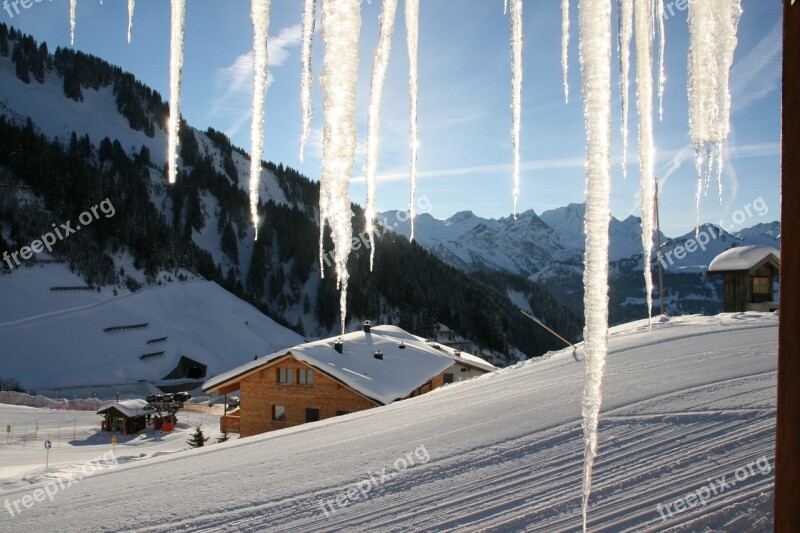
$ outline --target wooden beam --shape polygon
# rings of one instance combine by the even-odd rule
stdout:
[[[775,468],[775,515],[774,532],[785,533],[800,531],[800,513],[797,508],[800,497],[800,329],[800,229],[800,211],[795,204],[800,201],[800,85],[800,1],[791,6],[793,0],[784,0],[782,122],[782,206],[781,210],[782,224],[781,249],[779,350],[778,373],[776,451]]]

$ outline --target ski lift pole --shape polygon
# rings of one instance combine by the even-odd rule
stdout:
[[[573,348],[577,350],[574,344],[569,341],[539,320],[527,313],[523,310],[519,310],[523,315],[530,319],[543,328],[559,339]]]

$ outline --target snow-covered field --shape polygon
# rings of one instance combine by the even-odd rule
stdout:
[[[47,498],[0,520],[0,531],[331,531],[338,530],[425,531],[575,531],[581,528],[580,503],[582,452],[580,402],[583,380],[580,348],[576,354],[569,350],[388,406],[260,436],[137,461],[121,462],[116,468],[103,470]],[[650,331],[642,321],[613,329],[601,422],[600,454],[595,466],[589,525],[591,531],[771,531],[777,351],[777,315],[744,314],[664,319]],[[0,506],[30,496],[43,481],[37,480],[0,492]],[[6,466],[17,450],[3,450],[0,478],[7,477]]]
[[[172,433],[147,432],[131,436],[116,436],[117,442],[112,450],[111,434],[99,431],[101,416],[92,411],[69,411],[0,404],[0,423],[5,426],[12,425],[12,433],[4,433],[0,445],[0,496],[11,489],[22,488],[27,489],[56,479],[68,473],[79,473],[82,466],[111,450],[120,465],[190,448],[186,442],[198,424],[211,444],[219,435],[219,414],[209,413],[206,405],[195,405],[193,412],[179,411],[177,429]],[[46,457],[44,443],[47,439],[51,442],[48,473],[44,473]]]

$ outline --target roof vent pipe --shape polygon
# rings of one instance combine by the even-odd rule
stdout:
[[[383,360],[384,358],[383,352],[379,350],[374,353],[374,358],[378,360]]]
[[[334,345],[334,349],[340,354],[343,354],[343,343],[341,340],[337,340]]]
[[[406,344],[405,346],[404,341],[401,341],[400,345],[397,347],[401,350],[404,350],[406,348]]]
[[[364,333],[370,333],[371,327],[371,321],[369,320],[365,320],[363,323],[363,329]]]

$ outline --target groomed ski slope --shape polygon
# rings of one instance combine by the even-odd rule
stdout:
[[[0,530],[11,531],[378,531],[579,531],[582,446],[580,421],[581,355],[570,350],[384,407],[265,435],[156,458],[101,472],[10,519],[4,515]],[[589,524],[590,531],[771,531],[777,351],[777,315],[743,314],[663,319],[649,331],[644,321],[612,329],[601,424],[600,454],[595,465]],[[663,520],[657,509],[713,483],[717,493],[692,507]],[[0,500],[20,498],[36,486],[0,493]],[[734,475],[764,456],[766,469],[751,468],[740,481]],[[399,474],[400,458],[412,459],[417,463]],[[724,476],[727,487],[720,489],[715,480]],[[355,486],[369,486],[365,499]],[[383,467],[394,479],[380,479]]]

